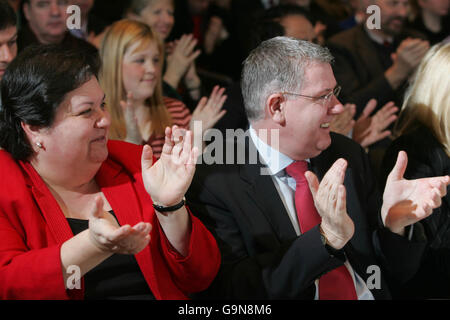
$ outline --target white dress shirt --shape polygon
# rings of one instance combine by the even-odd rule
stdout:
[[[255,130],[250,125],[250,136],[260,155],[260,159],[268,166],[268,172],[271,176],[275,186],[285,207],[297,235],[298,237],[301,234],[299,226],[295,204],[295,198],[296,180],[285,173],[285,168],[289,166],[294,160],[268,145],[260,139],[258,137]],[[374,300],[373,296],[361,277],[353,270],[348,260],[344,263],[352,277],[355,287],[358,300]],[[318,283],[319,279],[316,279],[315,284],[316,287],[315,300],[319,300],[319,288]]]

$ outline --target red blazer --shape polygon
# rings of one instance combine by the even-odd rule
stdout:
[[[60,246],[74,235],[58,204],[41,178],[28,162],[16,161],[5,151],[0,151],[0,299],[84,299],[84,284],[81,289],[65,290],[60,255]],[[151,199],[143,187],[140,159],[143,147],[117,141],[110,141],[108,145],[109,153],[108,159],[104,162],[96,176],[96,180],[115,213],[120,225],[128,224],[133,225],[141,221],[152,223],[151,240],[149,245],[135,256],[139,266],[156,299],[188,299],[187,294],[204,290],[209,286],[217,273],[220,263],[220,255],[215,239],[197,218],[190,214],[192,224],[188,256],[183,257],[173,250],[159,224],[153,208]]]

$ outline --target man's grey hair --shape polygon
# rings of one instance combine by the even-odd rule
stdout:
[[[244,62],[241,80],[242,92],[247,115],[250,122],[262,119],[264,115],[265,102],[269,95],[278,92],[288,92],[299,93],[303,83],[304,72],[307,66],[314,62],[331,63],[334,59],[328,49],[313,43],[288,37],[276,37],[263,42],[255,49],[250,54]]]

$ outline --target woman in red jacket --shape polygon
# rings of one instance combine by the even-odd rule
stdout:
[[[0,168],[0,299],[187,299],[189,293],[206,289],[217,273],[220,261],[220,256],[215,240],[198,219],[194,217],[184,205],[184,195],[194,174],[197,149],[192,147],[192,134],[174,127],[165,129],[165,143],[160,160],[155,163],[150,146],[139,146],[117,141],[108,141],[109,115],[105,109],[105,96],[97,81],[98,58],[80,51],[72,51],[56,46],[29,47],[12,63],[4,76],[2,86],[3,109],[0,116]]]

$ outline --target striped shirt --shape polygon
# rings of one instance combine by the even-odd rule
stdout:
[[[178,100],[166,97],[164,97],[163,100],[166,107],[170,114],[172,119],[173,125],[176,125],[180,128],[189,129],[189,126],[191,118],[191,114],[189,110],[184,103]],[[158,160],[161,154],[165,139],[165,135],[153,135],[143,144],[149,144],[152,148],[154,157],[155,156]]]

